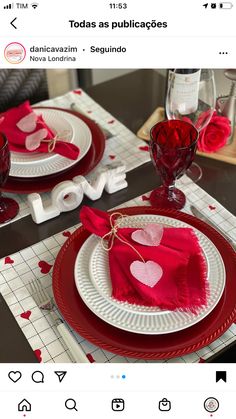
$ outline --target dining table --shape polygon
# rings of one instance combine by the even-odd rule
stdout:
[[[139,69],[84,89],[87,95],[107,111],[116,120],[125,126],[135,135],[156,108],[165,104],[166,84],[166,77],[154,69]],[[0,228],[0,258],[5,258],[31,247],[54,236],[63,231],[67,231],[72,227],[80,222],[79,215],[79,207],[69,212],[63,212],[59,216],[37,225],[29,214]],[[203,174],[197,185],[219,203],[232,214],[236,217],[236,165],[197,155],[194,161],[200,165]],[[93,201],[85,197],[82,204],[102,210],[107,210],[121,206],[125,203],[134,199],[139,196],[143,196],[161,184],[161,180],[150,160],[127,172],[128,187],[113,194],[103,193],[100,199]],[[236,340],[231,343],[222,345],[221,350],[207,358],[204,362],[227,363],[236,362]],[[15,328],[6,331],[9,336],[15,333]],[[18,350],[26,351],[23,344]],[[0,350],[0,362],[5,362],[1,357]],[[29,353],[29,363],[32,358]]]

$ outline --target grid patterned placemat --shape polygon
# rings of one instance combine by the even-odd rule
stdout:
[[[44,362],[72,362],[70,355],[52,322],[49,314],[44,314],[36,305],[26,287],[27,283],[37,278],[48,291],[52,293],[51,285],[52,281],[51,277],[52,269],[57,253],[67,238],[78,226],[78,224],[68,230],[57,234],[17,253],[0,260],[0,290],[32,347]],[[184,211],[189,212],[189,205],[193,204],[209,217],[210,217],[234,239],[236,239],[236,218],[226,210],[223,206],[185,176],[177,183],[186,195],[188,200]],[[236,340],[236,324],[233,324],[222,336],[210,345],[188,355],[166,361],[154,361],[157,362],[202,362]],[[152,362],[149,361],[125,358],[100,349],[73,332],[74,335],[91,362]],[[148,193],[122,205],[124,207],[142,205],[149,205]]]
[[[122,162],[126,167],[127,172],[145,163],[150,160],[148,149],[148,147],[145,142],[139,139],[127,128],[97,103],[81,89],[78,90],[72,91],[60,97],[41,102],[37,105],[56,107],[67,109],[71,109],[71,104],[75,103],[82,112],[90,118],[94,120],[110,131],[113,137],[106,141],[104,155],[98,166],[89,174],[93,176],[101,167],[112,162]],[[11,222],[18,220],[23,217],[29,215],[29,208],[27,204],[27,195],[11,194],[4,194],[13,197],[19,203],[20,209],[18,216],[13,220]],[[45,193],[41,195],[45,206],[49,201],[50,193]]]

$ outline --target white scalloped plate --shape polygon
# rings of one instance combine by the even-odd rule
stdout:
[[[162,310],[157,307],[152,307],[140,306],[119,301],[111,297],[111,283],[109,271],[107,252],[101,247],[100,240],[102,240],[93,234],[85,241],[78,254],[75,264],[75,281],[78,292],[85,303],[93,313],[108,323],[118,328],[135,333],[148,334],[163,334],[176,332],[192,326],[200,321],[210,314],[221,298],[225,285],[225,270],[223,261],[220,254],[215,246],[208,237],[195,228],[181,221],[169,217],[147,214],[127,217],[122,220],[122,227],[134,227],[141,228],[150,223],[159,223],[174,227],[191,227],[195,232],[198,238],[206,259],[208,268],[208,278],[210,291],[210,295],[207,307],[203,308],[200,312],[196,314],[179,311],[172,311]]]
[[[77,117],[62,110],[58,110],[43,108],[35,109],[36,114],[42,114],[43,118],[48,126],[56,133],[63,133],[65,130],[67,133],[65,141],[76,144],[80,149],[80,153],[77,160],[72,160],[54,153],[21,153],[11,152],[11,163],[10,176],[28,178],[51,175],[70,168],[71,167],[83,158],[88,151],[91,145],[92,139],[91,131],[84,121]]]

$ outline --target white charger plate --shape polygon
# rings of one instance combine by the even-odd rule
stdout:
[[[210,291],[210,295],[207,307],[200,310],[198,314],[189,313],[180,311],[174,311],[162,310],[157,307],[152,307],[140,306],[119,301],[111,297],[111,281],[109,272],[108,255],[106,251],[102,248],[100,240],[102,240],[93,234],[85,241],[78,254],[75,264],[75,281],[78,292],[85,303],[93,313],[108,323],[118,328],[135,333],[148,334],[163,334],[176,332],[192,326],[200,321],[210,314],[221,298],[225,285],[225,270],[223,261],[219,252],[211,240],[198,230],[188,224],[173,218],[163,216],[148,214],[144,214],[123,218],[121,223],[122,227],[134,227],[141,228],[150,223],[157,223],[164,224],[171,227],[191,227],[196,234],[205,256],[208,268],[208,278]]]
[[[78,163],[86,154],[91,146],[92,138],[91,131],[84,121],[74,115],[68,113],[61,110],[39,108],[34,111],[39,115],[41,114],[46,123],[55,134],[59,134],[65,132],[67,133],[66,138],[63,137],[63,140],[76,145],[80,148],[80,153],[77,160],[72,160],[55,153],[23,153],[11,152],[11,163],[10,176],[28,178],[51,175],[67,169]]]

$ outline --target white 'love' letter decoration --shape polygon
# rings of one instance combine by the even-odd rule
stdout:
[[[100,198],[104,189],[110,194],[127,187],[126,174],[124,165],[120,163],[117,163],[112,165],[103,166],[93,179],[88,182],[86,178],[82,176],[77,176],[70,180],[62,182],[55,186],[51,192],[50,203],[44,206],[40,194],[34,193],[28,195],[28,202],[33,220],[38,224],[58,216],[62,212],[72,211],[80,205],[85,195],[92,200],[96,200]]]

